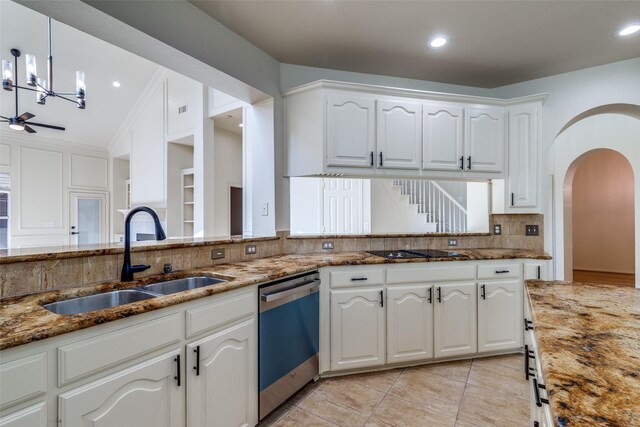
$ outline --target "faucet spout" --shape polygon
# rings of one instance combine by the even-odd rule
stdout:
[[[155,227],[156,240],[165,240],[166,236],[159,219],[155,211],[148,207],[142,206],[133,209],[128,213],[125,219],[124,246],[124,259],[121,274],[121,281],[132,281],[135,273],[147,270],[151,265],[131,265],[131,258],[130,254],[131,250],[130,233],[130,223],[133,216],[139,212],[146,212],[152,217]]]

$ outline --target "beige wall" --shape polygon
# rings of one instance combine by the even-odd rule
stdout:
[[[599,150],[588,154],[577,167],[572,184],[573,220],[573,249],[574,269],[627,273],[634,273],[635,254],[634,249],[634,182],[633,172],[629,163],[623,155],[611,150]]]

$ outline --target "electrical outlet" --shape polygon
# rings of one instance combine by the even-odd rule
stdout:
[[[325,250],[329,250],[334,249],[334,243],[330,241],[327,241],[322,243],[322,249]]]
[[[225,249],[223,248],[213,248],[211,254],[211,259],[218,259],[225,258]]]
[[[501,225],[499,224],[494,224],[493,229],[493,234],[496,235],[501,235]]]
[[[458,240],[456,239],[448,239],[448,246],[457,246],[458,244]]]
[[[245,245],[245,254],[250,255],[252,255],[257,253],[257,249],[256,245]]]
[[[262,208],[261,213],[262,211],[262,216],[268,216],[268,202],[263,202],[262,204]]]
[[[525,235],[528,236],[538,236],[539,234],[539,230],[538,225],[526,225],[525,228]]]

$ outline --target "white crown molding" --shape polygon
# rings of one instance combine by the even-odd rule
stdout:
[[[98,155],[105,158],[109,153],[106,148],[98,147],[92,145],[67,141],[38,135],[6,130],[0,130],[0,141],[9,145],[14,141],[22,145],[38,146],[38,148],[55,148],[61,150],[68,151],[80,154],[80,153]]]
[[[357,92],[377,95],[409,97],[431,101],[465,103],[500,106],[505,106],[517,103],[539,101],[544,101],[547,95],[546,93],[522,97],[514,99],[504,99],[488,97],[456,94],[412,89],[400,88],[357,83],[351,83],[328,80],[320,80],[296,87],[286,91],[281,94],[282,98],[295,94],[321,88],[328,89],[347,90],[353,92]]]

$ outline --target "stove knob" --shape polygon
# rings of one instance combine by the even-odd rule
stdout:
[[[401,252],[398,252],[396,256],[397,258],[401,258],[403,257]]]
[[[393,253],[390,253],[386,256],[389,258],[393,258],[394,257]]]

